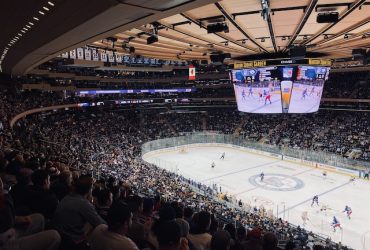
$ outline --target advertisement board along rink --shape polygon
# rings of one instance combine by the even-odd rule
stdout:
[[[271,156],[263,155],[259,152],[251,152],[250,150],[224,144],[193,144],[188,146],[158,150],[144,154],[143,159],[160,167],[179,174],[212,187],[215,183],[222,192],[234,196],[250,206],[259,208],[263,206],[267,212],[286,220],[295,225],[299,225],[324,237],[329,237],[336,242],[340,242],[355,249],[370,249],[370,220],[367,208],[370,204],[370,183],[363,180],[350,181],[350,174],[327,168],[327,176],[323,177],[323,169],[296,162],[294,162],[294,158],[283,160],[277,155]],[[334,231],[331,224],[334,215],[341,223],[343,229]],[[343,211],[346,205],[351,206],[353,213],[350,220]],[[319,205],[310,206],[314,195],[319,195]],[[259,179],[261,171],[265,174],[264,182]],[[309,219],[304,223],[302,218],[305,214]],[[219,159],[225,151],[225,160]],[[214,161],[215,167],[210,167]],[[326,211],[320,211],[326,207]]]

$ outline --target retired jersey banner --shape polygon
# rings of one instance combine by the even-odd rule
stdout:
[[[76,59],[76,50],[71,50],[70,53],[70,58],[75,59]]]
[[[85,53],[85,60],[87,60],[91,61],[92,60],[91,55],[91,50],[86,48],[84,51]]]
[[[101,61],[106,62],[107,62],[107,54],[104,52],[100,52],[100,55]]]
[[[189,65],[189,80],[195,80],[195,73],[196,75],[195,67],[193,65]]]
[[[84,59],[84,55],[83,50],[82,48],[77,48],[77,59],[82,59],[80,60]]]
[[[118,63],[122,63],[122,56],[120,54],[116,53],[115,54],[116,62]]]
[[[69,57],[69,53],[67,52],[65,52],[61,54],[61,57],[64,58],[68,58]]]
[[[113,52],[109,52],[107,53],[108,57],[108,62],[114,63],[115,61],[115,57]]]
[[[92,50],[92,55],[93,61],[99,61],[99,55],[97,51],[96,50]]]

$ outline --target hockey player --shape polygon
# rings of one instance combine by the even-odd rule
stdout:
[[[338,228],[342,229],[341,225],[338,219],[334,216],[333,219],[332,224],[331,224],[333,228],[334,232],[336,232],[336,227],[340,227]]]
[[[302,211],[301,217],[303,221],[303,225],[301,226],[305,227],[307,223],[308,220],[309,222],[308,213],[309,212],[305,211],[303,213]]]
[[[264,178],[264,174],[265,173],[261,172],[260,177],[260,181],[263,182]]]
[[[327,175],[327,171],[324,170],[322,173],[324,179],[326,179]]]
[[[259,90],[258,95],[259,98],[258,101],[261,102],[263,101],[263,96],[261,92]]]
[[[271,104],[272,104],[271,100],[271,96],[269,92],[267,92],[265,98],[265,106],[268,100],[270,103]]]
[[[220,158],[220,159],[224,160],[225,156],[225,152],[223,152]]]
[[[214,168],[215,167],[215,163],[213,162],[212,161],[211,168]]]
[[[244,88],[242,91],[242,95],[241,93],[242,97],[242,100],[246,100],[246,94]]]
[[[251,85],[249,88],[249,92],[248,97],[252,96],[253,98],[253,89]]]
[[[348,206],[346,205],[343,212],[346,212],[348,220],[349,219],[351,219],[352,209]]]
[[[319,207],[318,198],[319,198],[318,195],[315,195],[312,200],[311,207],[314,205],[315,202]]]
[[[313,95],[315,91],[315,86],[313,86],[310,92],[309,96]]]
[[[304,100],[307,95],[307,89],[306,87],[302,93],[301,101],[303,98]]]

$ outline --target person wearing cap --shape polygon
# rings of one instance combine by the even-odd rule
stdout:
[[[113,203],[108,211],[107,220],[108,226],[104,224],[97,226],[92,234],[90,243],[92,250],[119,250],[123,249],[128,250],[138,250],[138,248],[132,240],[126,236],[131,225],[132,221],[132,213],[128,205],[121,201],[116,201],[118,202]]]

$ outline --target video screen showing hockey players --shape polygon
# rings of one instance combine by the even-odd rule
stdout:
[[[272,67],[235,70],[232,73],[232,77],[234,84],[234,88],[238,109],[240,111],[254,113],[281,113],[282,109],[281,97],[280,82],[277,77],[278,74],[277,67]]]
[[[330,68],[329,67],[307,66],[298,66],[297,79],[294,81],[292,93],[290,102],[289,113],[309,113],[318,111],[320,104],[325,80],[327,80]]]
[[[269,67],[232,70],[231,74],[231,78],[234,84],[234,88],[238,109],[240,111],[254,113],[307,113],[316,112],[319,108],[324,81],[328,78],[329,71],[329,67],[305,66],[294,66],[288,65],[286,66],[273,66]]]

